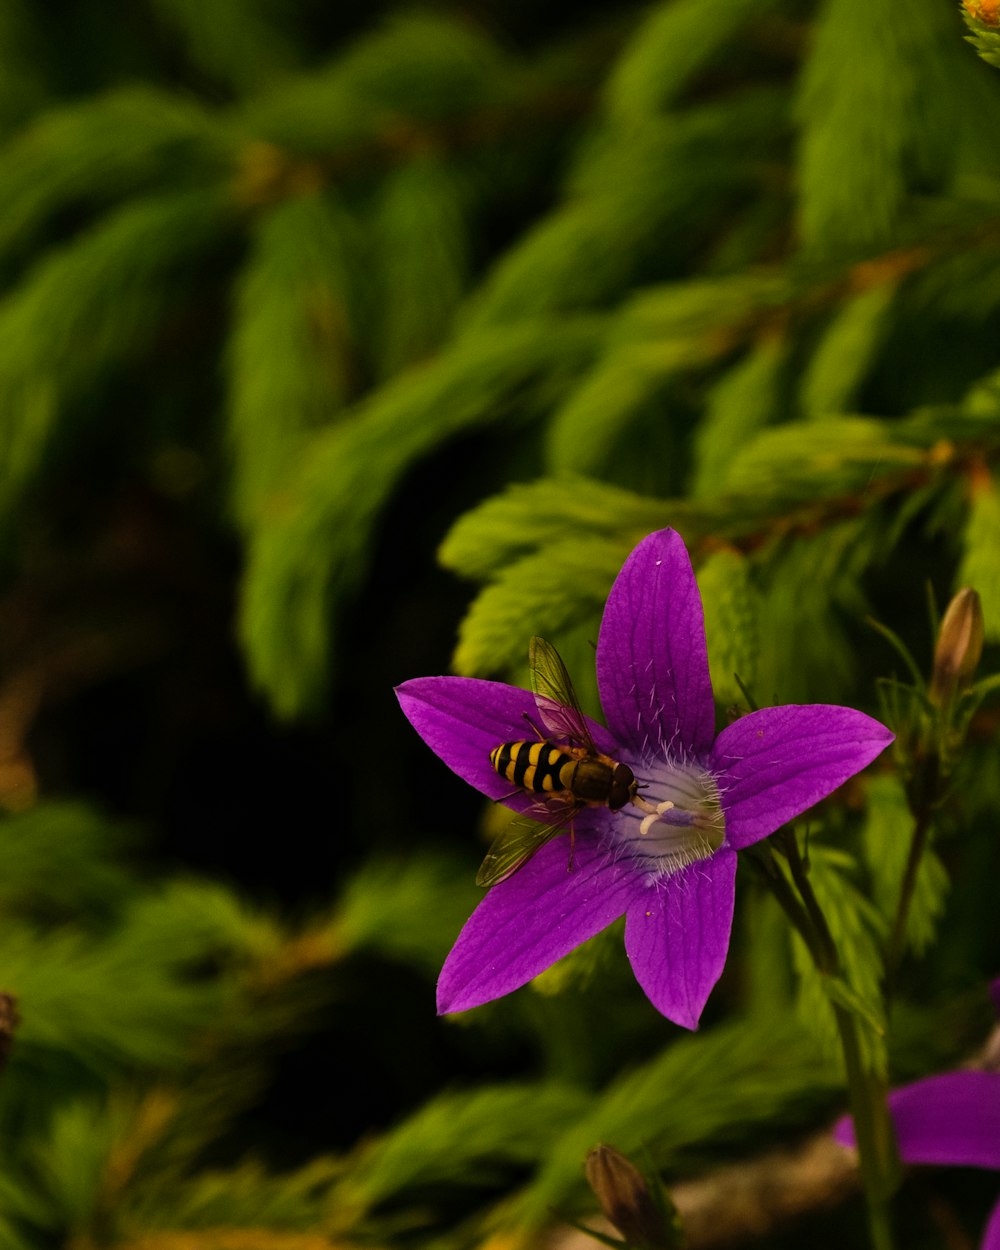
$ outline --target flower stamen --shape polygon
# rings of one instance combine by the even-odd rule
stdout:
[[[696,763],[668,756],[666,764],[638,770],[646,773],[645,787],[662,796],[665,792],[673,796],[656,802],[638,795],[631,804],[645,815],[619,823],[618,830],[620,843],[652,881],[672,875],[693,862],[711,857],[725,842],[725,823],[716,777]]]
[[[654,810],[642,820],[640,827],[640,834],[645,837],[651,828],[658,820],[661,815],[675,806],[673,802],[669,800],[665,800],[656,806]]]

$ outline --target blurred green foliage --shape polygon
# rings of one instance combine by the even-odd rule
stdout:
[[[670,1182],[826,1124],[843,1103],[828,996],[753,877],[742,871],[736,942],[699,1036],[681,1036],[643,1001],[614,942],[599,936],[547,981],[462,1019],[433,1023],[433,976],[475,900],[476,805],[399,723],[389,685],[447,664],[464,674],[522,680],[528,637],[551,636],[592,704],[589,648],[611,580],[638,537],[667,524],[681,530],[699,571],[719,710],[744,698],[875,705],[874,680],[899,662],[863,618],[878,616],[929,664],[928,585],[941,603],[963,583],[981,592],[988,644],[1000,642],[1000,95],[995,30],[937,0],[777,0],[533,10],[520,5],[328,7],[302,0],[146,0],[119,12],[66,0],[52,10],[10,0],[0,6],[0,797],[0,989],[14,995],[19,1020],[0,1086],[0,1249],[298,1250],[539,1245],[557,1212],[591,1218],[581,1161],[600,1139],[650,1156]],[[899,1080],[961,1059],[989,1026],[983,983],[999,969],[996,719],[984,704],[918,879],[891,1022],[865,1033],[869,1063]],[[912,816],[888,759],[808,822],[813,874],[857,1001],[879,1002],[882,944],[902,878]],[[190,727],[211,740],[211,762],[175,801],[173,776],[191,769]],[[815,1244],[845,1245],[857,1231],[851,1212],[815,1228]]]

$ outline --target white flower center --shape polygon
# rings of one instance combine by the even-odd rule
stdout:
[[[671,760],[660,760],[654,765],[634,768],[642,790],[635,803],[620,811],[614,827],[618,843],[653,880],[673,874],[690,864],[710,857],[725,842],[725,822],[718,787],[714,776],[698,764]]]

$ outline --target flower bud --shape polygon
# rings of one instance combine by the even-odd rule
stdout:
[[[585,1163],[585,1175],[606,1217],[619,1231],[629,1246],[639,1250],[668,1250],[678,1244],[677,1230],[651,1192],[645,1177],[627,1157],[613,1147],[601,1144],[588,1153]]]
[[[939,630],[928,697],[939,709],[947,706],[958,692],[970,682],[982,653],[984,638],[984,625],[980,597],[974,589],[963,588],[954,597],[948,606]]]
[[[998,0],[963,0],[963,6],[970,17],[988,26],[995,26],[1000,25],[1000,18]]]

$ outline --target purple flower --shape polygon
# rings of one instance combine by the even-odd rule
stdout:
[[[626,951],[639,983],[656,1008],[675,1022],[693,1030],[725,963],[734,909],[736,854],[792,820],[867,765],[893,738],[883,725],[855,710],[821,704],[756,710],[716,734],[701,602],[688,555],[679,534],[667,528],[645,538],[628,558],[610,593],[597,642],[597,677],[607,728],[590,723],[597,750],[630,767],[642,787],[643,806],[581,808],[574,818],[575,848],[570,865],[566,838],[552,839],[515,873],[490,889],[465,926],[446,961],[438,983],[438,1012],[464,1011],[515,990],[624,914]],[[519,812],[537,808],[537,796],[517,791],[490,766],[490,751],[502,742],[529,738],[524,716],[540,719],[534,694],[505,684],[459,677],[411,679],[396,691],[404,712],[425,741],[456,773],[489,797]]]
[[[1000,1170],[1000,1070],[959,1070],[923,1079],[890,1092],[888,1104],[896,1132],[900,1157],[905,1163],[966,1166]],[[980,1250],[1000,1250],[1000,1204],[998,1200],[987,1222]],[[855,1139],[851,1117],[845,1117],[834,1127],[834,1136],[844,1145],[855,1146]],[[1000,1013],[1000,983],[999,979],[990,987],[994,1003]]]

